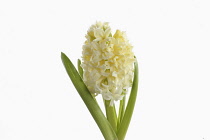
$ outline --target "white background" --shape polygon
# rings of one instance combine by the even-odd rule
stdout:
[[[65,52],[72,61],[76,64],[77,59],[81,57],[81,52],[86,32],[90,25],[98,21],[108,21],[113,30],[119,29],[127,32],[128,37],[134,48],[134,52],[138,59],[140,68],[140,81],[137,102],[134,114],[126,138],[128,140],[210,140],[210,20],[210,4],[209,0],[138,0],[119,1],[109,0],[73,0],[38,0],[34,1],[22,0],[1,0],[0,3],[0,140],[102,140],[103,138],[98,128],[81,99],[74,88],[65,71],[60,58],[60,51]]]

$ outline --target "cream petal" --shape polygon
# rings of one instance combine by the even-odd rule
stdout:
[[[108,23],[97,22],[97,23],[91,26],[86,36],[86,40],[83,46],[82,59],[82,67],[84,71],[83,75],[84,81],[88,88],[94,95],[101,94],[105,100],[111,100],[112,105],[114,101],[121,100],[123,97],[122,92],[128,91],[132,84],[133,75],[134,69],[133,64],[135,61],[134,55],[132,51],[132,45],[128,41],[124,32],[117,30],[114,36],[110,36],[111,32],[111,28],[110,28]]]

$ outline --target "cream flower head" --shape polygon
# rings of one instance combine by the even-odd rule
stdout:
[[[87,32],[85,44],[83,46],[82,59],[82,63],[81,65],[84,71],[83,75],[83,79],[86,85],[90,92],[94,95],[102,94],[103,98],[106,100],[111,100],[110,105],[113,105],[114,101],[121,100],[127,92],[129,87],[131,87],[133,78],[135,57],[132,51],[132,46],[127,39],[125,32],[118,30],[112,35],[110,26],[107,22],[101,23],[103,22],[96,22],[96,24],[92,25]]]

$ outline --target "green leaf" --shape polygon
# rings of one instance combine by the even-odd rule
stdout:
[[[118,117],[118,121],[117,128],[119,129],[120,124],[123,118],[125,109],[125,103],[126,97],[125,95],[121,101],[120,99],[120,103]]]
[[[78,59],[77,64],[78,70],[81,77],[83,80],[83,68],[81,66],[81,61],[82,60]]]
[[[103,135],[106,140],[117,140],[117,138],[116,134],[110,124],[106,118],[98,105],[87,88],[80,76],[76,69],[68,57],[63,53],[61,53],[61,58],[65,68],[71,80],[78,92],[80,96],[84,102],[92,116],[100,129]],[[94,135],[94,132],[93,133]]]
[[[104,103],[105,101],[105,106],[107,119],[110,123],[115,132],[117,132],[117,117],[115,108],[114,104],[112,107],[110,104],[110,100],[105,100]]]
[[[125,136],[129,126],[133,112],[136,100],[138,87],[138,64],[139,63],[135,62],[135,67],[134,76],[133,83],[130,96],[128,102],[123,118],[121,122],[117,133],[118,139],[119,140],[124,140]]]

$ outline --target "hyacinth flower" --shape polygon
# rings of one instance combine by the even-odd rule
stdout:
[[[132,50],[132,46],[129,42],[126,36],[125,32],[118,30],[113,34],[111,33],[111,29],[108,23],[96,22],[96,24],[92,25],[87,32],[86,36],[86,40],[83,46],[82,56],[82,60],[78,59],[78,69],[76,69],[68,57],[63,53],[61,53],[62,61],[67,72],[71,80],[75,87],[88,109],[98,126],[104,136],[105,140],[124,140],[127,131],[129,126],[135,105],[138,87],[138,66],[137,61]],[[97,102],[96,96],[102,95],[106,112],[105,116],[100,107]],[[118,107],[116,110],[115,104],[119,103]],[[127,101],[126,98],[127,96],[129,96]]]

